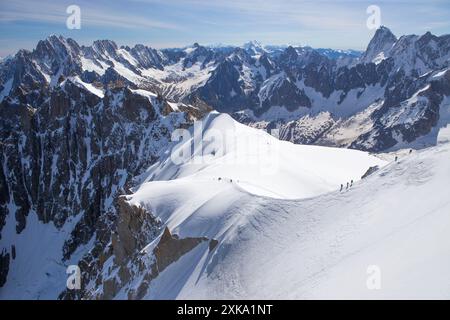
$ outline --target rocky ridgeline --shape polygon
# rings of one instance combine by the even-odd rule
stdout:
[[[448,124],[448,119],[442,119],[441,114],[446,115],[450,107],[446,99],[449,95],[450,81],[450,35],[437,37],[428,32],[422,36],[410,35],[397,38],[385,27],[381,27],[376,32],[367,49],[359,59],[354,59],[343,65],[339,61],[331,60],[312,49],[302,49],[289,47],[279,56],[276,65],[280,66],[281,72],[271,71],[274,75],[261,84],[262,89],[257,92],[260,106],[250,112],[235,112],[234,116],[238,121],[269,130],[275,128],[280,129],[280,138],[297,143],[347,147],[370,151],[381,151],[410,144],[430,134],[436,126]],[[269,110],[274,106],[283,106],[293,113],[282,116]],[[431,144],[436,139],[431,138]]]
[[[53,36],[39,42],[35,50],[31,51],[22,50],[0,65],[0,89],[3,95],[14,97],[21,91],[27,91],[26,100],[30,105],[40,101],[60,77],[77,77],[82,81],[104,89],[118,86],[126,86],[133,89],[147,89],[159,93],[172,100],[188,102],[194,97],[198,97],[218,111],[232,114],[238,121],[261,127],[266,123],[266,129],[277,127],[286,133],[280,138],[299,143],[312,143],[356,148],[373,151],[383,150],[408,143],[426,135],[437,125],[437,117],[430,114],[438,113],[449,83],[445,73],[450,66],[450,35],[436,36],[428,32],[423,35],[408,35],[397,38],[387,27],[380,27],[361,56],[357,53],[293,46],[281,47],[263,46],[253,41],[241,47],[207,47],[196,44],[189,48],[158,50],[142,45],[120,47],[111,40],[97,40],[90,46],[80,46],[74,40]],[[342,120],[355,116],[375,104],[379,104],[379,108],[365,115],[372,120],[371,127],[360,128],[344,141],[338,137],[343,134]],[[311,126],[319,128],[315,133],[310,130],[305,137],[299,128],[308,120],[323,112],[329,112],[331,119],[317,117]],[[420,94],[424,98],[418,103],[409,99],[432,82],[438,82]],[[394,124],[384,119],[394,112],[400,120]],[[284,110],[280,116],[279,108]]]

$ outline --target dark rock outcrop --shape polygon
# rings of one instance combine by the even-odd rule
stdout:
[[[0,254],[0,287],[2,287],[6,282],[9,269],[10,258],[10,254],[5,251],[2,251]]]
[[[365,179],[366,178],[375,172],[379,169],[379,166],[371,166],[373,167],[369,167],[369,169],[365,172],[361,178],[361,179]]]

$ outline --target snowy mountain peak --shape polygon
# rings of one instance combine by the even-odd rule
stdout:
[[[52,58],[56,57],[55,55],[61,58],[65,57],[67,55],[75,56],[79,54],[80,48],[78,44],[74,40],[69,38],[65,38],[59,34],[59,36],[55,35],[51,35],[44,40],[39,41],[36,47],[36,52],[40,55],[46,55]]]
[[[260,54],[266,52],[262,44],[259,42],[255,40],[254,40],[247,42],[241,47],[253,55]]]
[[[61,35],[52,34],[48,36],[44,41],[46,41],[52,44],[66,43],[66,39]]]
[[[110,40],[95,40],[92,47],[98,52],[106,52],[110,53],[115,51],[118,49],[117,45],[114,41]]]
[[[427,32],[419,38],[423,40],[424,41],[428,41],[432,39],[437,39],[438,37],[434,35],[429,31],[427,31]]]
[[[245,43],[244,43],[243,47],[245,48],[256,47],[262,48],[263,47],[261,43],[259,41],[255,40],[250,40],[252,41],[249,41]]]
[[[394,34],[393,34],[389,28],[383,25],[376,30],[375,37],[378,33],[378,35],[385,35],[389,37],[393,37],[396,38]]]
[[[386,57],[390,50],[397,40],[396,36],[385,26],[381,26],[381,27],[377,29],[373,37],[369,43],[368,47],[361,60],[366,63],[373,62],[377,63]]]
[[[242,45],[242,48],[247,49],[262,49],[264,48],[262,44],[258,41],[256,40],[252,40],[247,42]]]

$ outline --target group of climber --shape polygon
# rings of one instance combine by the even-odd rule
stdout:
[[[349,182],[346,183],[346,190],[347,190],[351,187],[353,186],[353,180],[351,180],[349,184]],[[341,193],[343,190],[344,186],[345,185],[341,184],[340,189]]]
[[[352,188],[353,182],[353,180],[351,180],[350,184],[348,181],[346,184],[346,190],[348,190],[351,186]],[[344,187],[343,183],[342,185],[341,183],[340,189],[341,193],[343,191]],[[398,155],[396,155],[395,158],[395,162],[398,162]],[[409,151],[409,153],[410,155],[413,151],[411,148]]]
[[[223,178],[223,179],[220,177],[216,180],[220,181],[225,180],[229,180],[230,183],[233,183],[233,179],[229,179]],[[235,181],[238,183],[239,181],[240,180]]]

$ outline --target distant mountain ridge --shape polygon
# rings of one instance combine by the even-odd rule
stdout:
[[[29,104],[36,104],[35,97],[44,95],[66,77],[78,77],[80,81],[104,90],[109,87],[122,86],[156,92],[170,100],[187,103],[196,96],[220,112],[230,113],[241,122],[267,129],[276,127],[285,133],[282,138],[298,143],[311,143],[340,146],[374,151],[400,147],[405,144],[428,145],[434,141],[434,128],[444,119],[438,116],[447,91],[450,50],[450,35],[435,36],[428,32],[422,36],[410,35],[398,38],[387,28],[383,26],[376,31],[365,52],[346,50],[316,49],[296,46],[264,46],[256,41],[250,41],[241,47],[225,46],[202,46],[197,43],[190,47],[158,50],[144,45],[120,46],[109,40],[94,41],[93,46],[80,46],[73,40],[53,35],[41,41],[33,51],[20,50],[16,55],[0,63],[0,98],[13,97],[19,87]],[[308,137],[301,131],[307,122],[318,131],[308,130]],[[399,117],[398,121],[384,121],[389,113],[394,113]],[[363,123],[358,122],[362,112],[366,115]],[[412,105],[416,93],[421,98]],[[349,122],[353,123],[352,130],[344,125]]]

